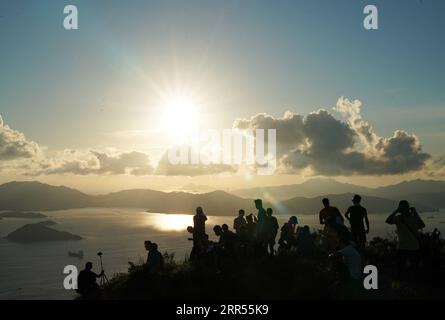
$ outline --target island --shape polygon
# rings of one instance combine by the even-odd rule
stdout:
[[[41,213],[33,212],[12,211],[7,211],[9,212],[1,212],[0,215],[0,219],[3,218],[20,218],[33,219],[37,219],[46,218],[47,216]]]
[[[39,242],[62,241],[77,241],[83,238],[79,236],[68,232],[63,231],[59,231],[51,228],[47,225],[52,225],[55,223],[51,221],[46,221],[38,223],[32,224],[27,224],[12,232],[5,237],[5,239],[15,242],[20,243],[34,243]]]

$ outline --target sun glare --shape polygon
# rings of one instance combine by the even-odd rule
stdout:
[[[193,220],[192,216],[188,215],[178,214],[156,214],[152,213],[152,214],[147,215],[147,225],[148,225],[158,230],[163,231],[185,231],[189,225],[193,225]]]
[[[195,132],[199,128],[200,122],[200,116],[197,107],[197,103],[195,99],[189,95],[179,94],[175,94],[164,99],[161,106],[162,109],[161,130],[168,134],[168,136],[176,141],[187,138]]]

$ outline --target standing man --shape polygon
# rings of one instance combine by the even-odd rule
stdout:
[[[420,253],[419,230],[424,228],[425,224],[414,208],[411,208],[408,201],[402,200],[399,204],[398,208],[387,218],[386,223],[396,226],[398,239],[397,248],[397,258],[398,280],[403,280],[407,276],[406,271],[409,271],[408,275],[415,277],[417,274],[417,270],[420,259]],[[407,263],[409,260],[410,266],[409,270],[407,270]]]
[[[79,272],[77,282],[78,280],[78,287],[77,291],[84,299],[88,299],[95,298],[99,295],[100,289],[96,281],[96,279],[101,277],[104,273],[103,269],[100,274],[96,274],[96,273],[92,271],[93,266],[92,262],[87,262],[85,265],[85,269]]]
[[[268,208],[266,211],[267,217],[265,221],[265,229],[267,245],[269,250],[269,254],[272,255],[274,254],[274,249],[275,241],[279,227],[278,223],[277,218],[273,216],[273,212],[272,208]]]
[[[193,227],[194,233],[193,235],[197,242],[201,241],[205,234],[205,224],[207,220],[207,218],[203,211],[202,207],[197,207],[195,216],[193,218],[194,225]]]
[[[234,222],[233,227],[238,235],[241,231],[247,226],[247,222],[245,218],[244,219],[245,211],[242,209],[240,209],[239,212],[238,217],[234,219]]]
[[[324,208],[320,211],[319,215],[319,219],[320,223],[321,224],[325,225],[325,229],[328,227],[333,227],[338,223],[343,223],[344,219],[341,214],[337,207],[330,206],[330,202],[329,199],[325,198],[322,201]]]
[[[352,239],[357,245],[361,252],[365,249],[366,241],[366,234],[369,233],[369,222],[367,214],[367,210],[360,204],[362,199],[360,195],[355,195],[352,200],[353,204],[354,205],[350,206],[345,214],[346,219],[349,221],[351,228]],[[366,230],[364,224],[366,224]]]
[[[322,201],[324,208],[320,211],[319,215],[319,219],[320,223],[324,225],[324,232],[323,230],[324,237],[323,241],[329,251],[335,250],[339,244],[339,239],[345,236],[344,234],[346,233],[344,229],[348,229],[344,225],[344,219],[341,214],[337,207],[331,206],[329,199],[325,198]]]
[[[267,242],[265,228],[266,212],[266,211],[263,207],[262,200],[260,199],[256,199],[255,202],[255,206],[258,211],[258,216],[257,214],[258,219],[256,236],[257,238],[258,244],[262,251],[267,251]]]

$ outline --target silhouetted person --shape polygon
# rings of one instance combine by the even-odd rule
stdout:
[[[200,241],[205,234],[205,224],[207,220],[207,216],[204,213],[202,207],[197,207],[196,212],[196,213],[193,218],[193,222],[194,222],[193,228],[194,232],[193,237],[196,241]]]
[[[261,199],[256,199],[255,202],[255,206],[257,210],[258,208],[258,213],[257,215],[258,219],[256,237],[257,243],[259,247],[259,250],[262,251],[266,252],[267,250],[267,234],[264,227],[264,223],[266,219],[266,211],[263,207],[263,204]]]
[[[253,214],[249,214],[246,218],[247,223],[246,228],[248,236],[250,240],[253,240],[256,234],[257,226],[257,222],[256,218]]]
[[[367,214],[367,210],[360,204],[361,200],[361,196],[355,195],[352,200],[354,206],[350,206],[345,214],[345,216],[349,222],[351,227],[351,231],[352,239],[357,245],[360,250],[364,250],[366,243],[366,234],[369,233],[369,222]],[[366,223],[366,228],[364,227]]]
[[[420,255],[419,230],[426,226],[414,208],[410,208],[409,202],[405,200],[401,200],[398,207],[387,219],[386,223],[396,226],[398,238],[397,251],[397,260],[398,280],[406,279],[405,278],[406,265],[409,260],[410,263],[412,274],[415,274],[419,263]]]
[[[218,244],[220,249],[229,254],[233,254],[235,250],[237,239],[236,234],[229,230],[227,225],[226,224],[222,227],[216,224],[213,229],[215,234],[215,235],[219,237],[219,241]]]
[[[264,224],[265,222],[264,228],[265,226],[266,239],[269,252],[272,256],[274,253],[274,249],[275,241],[279,227],[277,219],[273,216],[273,212],[272,208],[268,208],[266,211],[266,216],[267,214]]]
[[[343,224],[344,220],[340,212],[337,207],[330,206],[330,202],[329,199],[325,198],[322,201],[324,208],[320,211],[319,215],[319,219],[320,223],[321,224],[325,225],[325,228],[330,227],[340,222]]]
[[[192,238],[188,238],[188,240],[192,240],[193,241],[193,245],[192,249],[190,253],[190,260],[194,260],[200,255],[201,251],[200,241],[197,241],[199,240],[195,238],[194,233],[194,229],[192,226],[188,226],[187,228],[187,232],[189,232],[192,236]]]
[[[151,243],[150,245],[148,257],[147,262],[145,266],[146,270],[150,273],[158,273],[163,269],[164,263],[164,259],[162,255],[158,250],[158,245],[155,243]]]
[[[244,219],[245,211],[241,209],[239,211],[238,217],[234,219],[233,227],[237,234],[241,233],[242,229],[247,226],[247,222],[245,218]]]
[[[263,207],[263,204],[261,199],[257,199],[254,201],[255,205],[255,206],[258,211],[257,218],[258,220],[257,225],[258,223],[258,233],[261,233],[262,231],[263,224],[266,217],[266,211]]]
[[[147,240],[145,241],[144,242],[144,246],[147,252],[147,262],[148,262],[150,251],[150,247],[151,249],[152,242],[148,240]]]
[[[312,234],[308,225],[303,226],[305,227],[299,228],[297,230],[296,239],[298,251],[303,254],[309,254],[313,250],[315,242],[315,235]]]
[[[100,274],[97,274],[92,271],[93,266],[92,262],[87,262],[85,265],[85,269],[79,272],[78,279],[77,278],[78,283],[78,287],[77,292],[83,296],[81,297],[88,299],[92,298],[97,297],[100,290],[98,285],[96,279],[101,277],[104,273],[103,269]]]
[[[298,221],[297,217],[293,216],[291,217],[290,217],[289,221],[284,224],[281,229],[280,237],[279,242],[279,249],[285,249],[289,250],[293,247],[296,247],[297,243],[296,235],[295,230],[298,223]]]
[[[339,276],[339,286],[336,287],[338,293],[349,298],[356,298],[363,285],[361,281],[363,274],[363,268],[361,255],[347,239],[340,238],[338,251],[328,256],[334,263],[334,268],[337,272]]]
[[[344,220],[338,208],[331,206],[329,199],[325,198],[322,201],[324,208],[320,211],[319,215],[319,219],[320,223],[324,225],[324,243],[329,251],[334,250],[338,245],[338,230],[340,226],[344,226],[343,224]]]

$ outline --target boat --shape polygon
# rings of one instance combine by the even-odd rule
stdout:
[[[82,250],[78,251],[80,252],[76,252],[68,251],[68,256],[70,257],[74,257],[79,259],[83,259],[84,254]]]

